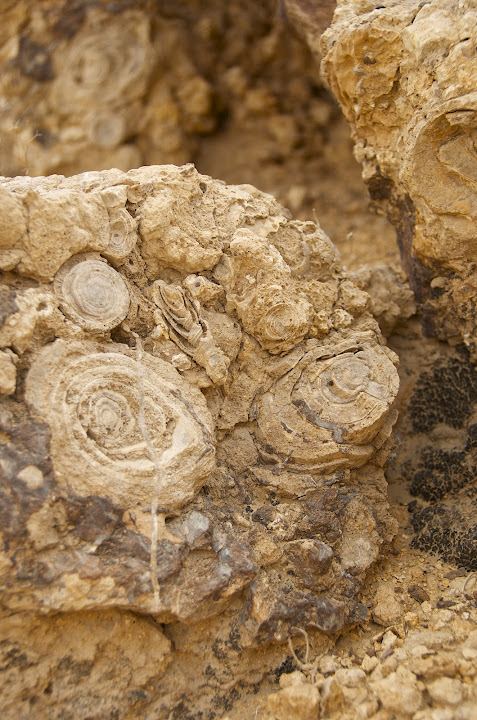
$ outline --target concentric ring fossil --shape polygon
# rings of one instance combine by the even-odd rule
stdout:
[[[105,256],[112,260],[121,261],[127,258],[134,248],[137,240],[137,223],[123,206],[122,208],[109,209],[110,233],[110,238],[108,246],[104,252]]]
[[[257,311],[249,313],[254,316],[255,323],[249,330],[259,341],[262,347],[273,354],[280,354],[288,351],[301,341],[309,329],[311,313],[310,304],[302,298],[297,297],[293,302],[287,299],[281,299],[266,308],[266,303],[258,301],[256,305]],[[264,309],[261,317],[257,317],[260,308]],[[245,318],[243,326],[247,329],[249,324]]]
[[[135,352],[116,344],[99,345],[93,342],[68,343],[58,340],[43,349],[33,364],[27,378],[27,400],[52,428],[51,452],[58,482],[76,495],[102,495],[113,502],[126,507],[156,499],[159,506],[171,509],[180,507],[193,498],[214,466],[213,424],[202,394],[183,379],[172,366],[145,353],[141,361],[144,372],[139,367]],[[158,458],[160,473],[151,458],[151,454]],[[141,427],[141,416],[147,428],[147,438]]]
[[[262,456],[271,461],[284,463],[291,469],[323,470],[359,466],[371,456],[379,442],[377,436],[385,424],[391,404],[398,390],[398,378],[395,366],[384,349],[379,346],[357,347],[335,348],[336,355],[330,356],[330,349],[319,348],[307,353],[295,367],[260,398],[257,408],[258,438],[261,443]]]
[[[65,315],[85,329],[94,332],[105,332],[117,326],[127,315],[130,303],[130,295],[127,285],[120,274],[103,261],[94,259],[86,259],[72,264],[66,264],[59,272],[55,279],[55,287],[60,296],[60,306]]]

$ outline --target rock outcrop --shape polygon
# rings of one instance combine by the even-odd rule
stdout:
[[[475,270],[476,250],[475,245],[477,157],[475,135],[477,112],[477,96],[475,91],[477,12],[472,3],[438,0],[422,3],[417,0],[368,2],[340,0],[333,23],[322,37],[323,70],[352,128],[356,157],[363,167],[363,175],[373,201],[384,208],[396,229],[404,266],[422,309],[426,332],[449,339],[463,338],[475,359],[477,333],[474,309],[476,293]]]
[[[227,186],[197,173],[193,166],[161,166],[129,171],[110,170],[71,177],[2,179],[2,239],[2,415],[2,533],[7,546],[2,563],[2,605],[10,610],[50,613],[119,608],[149,614],[164,623],[196,621],[216,615],[238,596],[244,644],[260,644],[284,640],[291,625],[309,626],[333,634],[367,616],[356,595],[382,544],[392,539],[395,524],[388,514],[382,466],[389,455],[395,411],[391,407],[398,388],[395,355],[383,344],[378,325],[367,309],[369,296],[344,274],[335,248],[316,223],[295,221],[273,198],[249,186]]]

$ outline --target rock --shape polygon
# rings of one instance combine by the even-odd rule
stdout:
[[[455,716],[452,710],[444,708],[438,708],[433,710],[431,714],[431,720],[453,720]]]
[[[276,693],[269,695],[267,702],[267,708],[277,720],[288,720],[292,717],[298,720],[316,720],[319,716],[319,706],[320,694],[317,688],[309,684],[300,682],[289,686]]]
[[[340,668],[336,670],[336,671],[334,676],[337,682],[341,685],[347,688],[352,688],[359,687],[364,681],[366,677],[365,671],[359,668]]]
[[[338,663],[336,661],[333,657],[329,655],[325,655],[319,662],[319,671],[325,675],[331,674],[336,672],[339,667]]]
[[[368,674],[372,672],[379,664],[378,657],[374,656],[365,655],[361,664],[362,669]]]
[[[475,59],[470,49],[475,41],[477,18],[472,2],[451,6],[444,0],[436,0],[423,6],[418,0],[397,4],[392,0],[363,4],[345,0],[335,14],[333,23],[321,38],[322,68],[352,127],[356,155],[363,167],[363,175],[373,201],[383,207],[396,228],[403,264],[424,314],[426,331],[442,337],[460,337],[475,354],[476,323],[472,308],[476,290],[473,262],[475,256],[474,229],[477,210],[475,191],[475,160],[471,140],[477,109],[475,90]],[[320,35],[310,17],[306,35],[313,50]],[[436,73],[432,69],[438,57],[442,60]],[[445,31],[452,24],[452,33]]]
[[[280,676],[279,683],[281,688],[287,688],[295,685],[302,684],[307,682],[306,676],[300,671],[294,671],[291,673],[284,673]]]
[[[14,359],[16,356],[12,351],[0,351],[0,393],[6,395],[10,395],[14,393],[16,386],[16,369]]]
[[[398,623],[401,619],[404,613],[402,606],[400,604],[394,591],[394,587],[390,584],[383,583],[378,589],[375,596],[375,602],[372,613],[374,621],[385,627]]]
[[[334,677],[326,678],[321,689],[321,714],[326,715],[336,712],[341,712],[345,706],[345,699],[341,686]]]
[[[151,614],[161,623],[192,623],[221,615],[232,602],[238,602],[227,622],[240,624],[242,646],[284,642],[293,627],[312,627],[330,635],[365,620],[367,612],[356,596],[383,543],[390,540],[396,528],[388,513],[383,468],[396,415],[391,406],[398,389],[397,358],[385,345],[368,307],[368,297],[347,278],[333,244],[315,223],[291,220],[276,200],[250,186],[228,186],[198,173],[193,166],[149,166],[125,173],[115,169],[69,177],[1,178],[0,185],[5,201],[1,207],[2,249],[10,258],[2,289],[1,360],[7,393],[13,393],[15,362],[23,375],[14,398],[5,398],[2,417],[2,528],[8,547],[8,570],[1,575],[2,602],[8,610],[54,613],[113,609]],[[115,18],[106,27],[99,12],[98,28],[104,28],[104,38],[86,37],[89,20],[71,42],[71,64],[115,62],[122,31]],[[143,19],[124,42],[122,86],[126,95],[138,93],[152,49]],[[53,81],[68,113],[91,96],[100,103],[95,83],[68,87],[61,71]],[[93,60],[88,54],[94,40],[100,44]]]
[[[422,696],[420,690],[418,689],[415,676],[409,671],[404,668],[400,668],[386,677],[372,684],[373,689],[385,709],[389,711],[400,715],[411,716],[418,710],[422,702]]]
[[[370,294],[370,309],[379,322],[383,334],[387,336],[394,330],[397,324],[411,317],[417,311],[413,293],[407,283],[402,271],[387,265],[379,264],[375,265],[365,265],[352,272],[352,277],[362,289]]]
[[[428,692],[433,701],[446,705],[457,706],[462,702],[463,696],[463,688],[462,684],[458,679],[449,677],[441,677],[436,679],[427,685]]]
[[[408,587],[408,593],[410,597],[420,603],[427,601],[429,601],[430,597],[426,590],[419,585],[413,584]]]

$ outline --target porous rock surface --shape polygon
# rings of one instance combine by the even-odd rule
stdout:
[[[475,358],[476,328],[474,308],[476,292],[475,279],[475,244],[477,159],[475,137],[477,111],[476,74],[477,11],[473,2],[438,0],[382,0],[340,0],[331,26],[321,39],[322,69],[351,126],[356,157],[363,167],[363,175],[373,200],[384,208],[396,229],[404,266],[422,309],[426,331],[442,338],[462,338]]]
[[[2,179],[2,327],[2,529],[1,600],[4,611],[40,614],[131,610],[180,629],[208,619],[233,629],[237,649],[283,641],[294,624],[331,635],[367,617],[356,596],[382,545],[392,539],[396,522],[389,516],[383,467],[390,453],[395,412],[391,407],[398,388],[395,355],[383,344],[378,325],[366,309],[370,298],[343,273],[336,249],[316,223],[295,221],[274,199],[250,186],[226,186],[186,166],[147,167],[125,173],[115,170],[65,177]]]

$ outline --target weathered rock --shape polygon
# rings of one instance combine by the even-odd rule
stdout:
[[[248,186],[230,187],[197,173],[192,166],[167,166],[123,172],[113,170],[72,177],[2,179],[0,187],[6,199],[1,211],[21,219],[17,233],[2,215],[2,249],[11,259],[2,290],[4,317],[0,333],[2,356],[19,375],[4,387],[12,395],[2,406],[3,458],[2,532],[9,548],[2,565],[2,602],[5,608],[45,613],[118,608],[153,614],[162,622],[195,622],[221,612],[241,592],[242,646],[285,640],[291,625],[314,628],[331,635],[366,618],[366,609],[355,597],[383,542],[391,539],[395,527],[387,512],[382,466],[390,450],[390,433],[396,415],[390,408],[398,387],[395,356],[383,345],[377,324],[367,311],[368,297],[344,274],[335,248],[316,224],[293,221],[274,199]]]
[[[401,668],[386,677],[372,684],[373,689],[381,702],[383,707],[390,712],[398,714],[405,717],[409,717],[414,715],[420,707],[422,703],[422,692],[418,689],[415,675],[405,668]]]
[[[309,684],[301,683],[297,683],[285,688],[274,694],[268,696],[267,706],[273,717],[279,720],[287,720],[292,717],[298,720],[316,720],[319,716],[319,706],[320,694],[317,688]]]
[[[416,0],[355,3],[351,0],[340,0],[332,26],[322,36],[323,70],[351,125],[356,156],[363,166],[363,175],[373,200],[383,206],[396,228],[404,266],[423,310],[426,331],[444,338],[460,336],[475,355],[477,336],[474,308],[476,292],[475,271],[475,224],[477,217],[475,132],[477,101],[475,92],[476,60],[473,50],[476,41],[477,15],[472,3],[433,0],[424,4]],[[310,17],[309,34],[313,35],[313,21]]]

